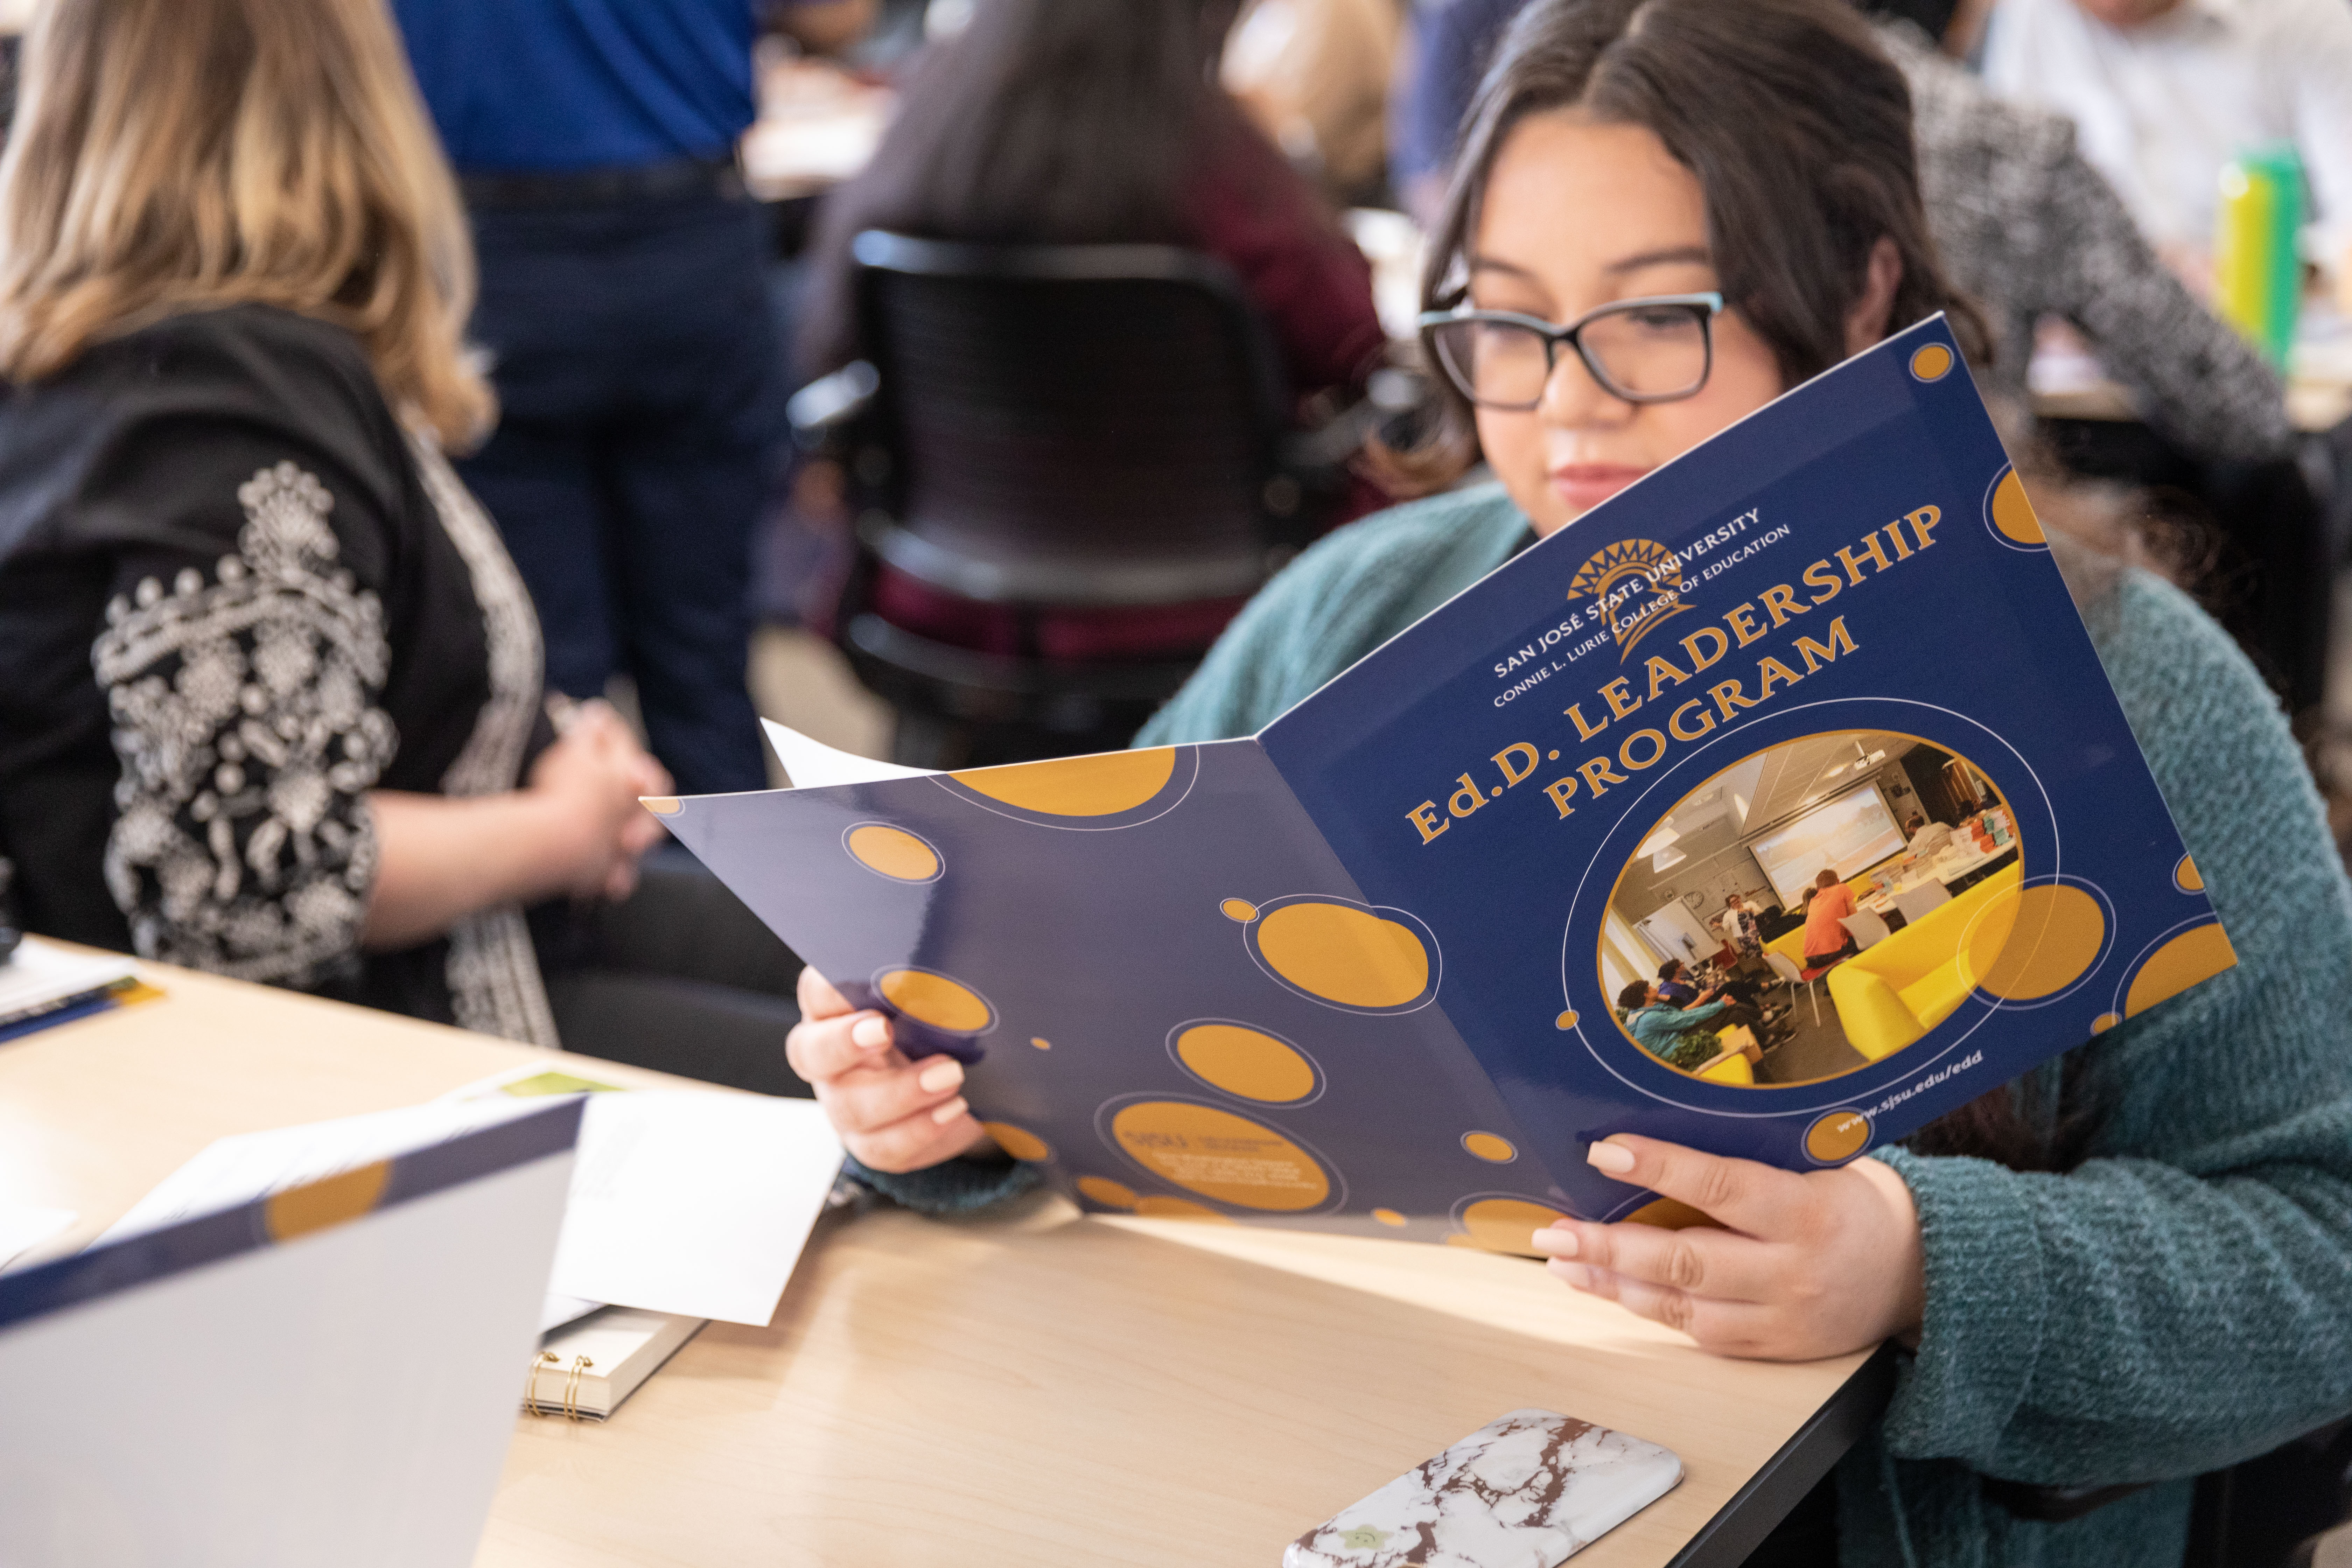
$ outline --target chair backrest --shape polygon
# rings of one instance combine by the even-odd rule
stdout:
[[[1887,938],[1890,932],[1884,921],[1876,914],[1867,910],[1858,910],[1853,914],[1842,917],[1840,922],[1854,939],[1858,947],[1865,950]]]
[[[1799,966],[1781,952],[1769,947],[1763,952],[1766,962],[1780,979],[1793,984],[1800,983],[1802,977],[1801,971]]]
[[[1951,895],[1940,882],[1927,881],[1916,887],[1895,892],[1894,901],[1907,921],[1917,920],[1934,909],[1950,900]]]
[[[890,563],[940,589],[989,603],[1074,607],[1173,603],[1252,593],[1279,563],[1279,445],[1288,423],[1283,378],[1268,331],[1230,269],[1208,256],[1156,246],[995,246],[923,240],[868,230],[854,241],[861,334],[880,375],[877,413],[891,452],[889,525],[866,528],[869,542]]]

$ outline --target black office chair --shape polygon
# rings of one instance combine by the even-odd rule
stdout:
[[[858,562],[848,578],[835,634],[861,680],[898,707],[897,760],[919,765],[962,766],[1118,747],[1183,682],[1204,647],[1130,662],[1075,663],[1042,658],[1034,634],[1048,611],[1139,609],[1248,595],[1311,535],[1318,500],[1341,486],[1352,429],[1318,444],[1289,435],[1288,396],[1267,331],[1230,269],[1209,257],[1157,246],[1036,247],[933,242],[870,230],[855,239],[857,310],[869,360],[802,391],[793,418],[803,446],[825,443],[845,458],[857,512]],[[871,583],[882,564],[944,594],[1016,612],[1024,646],[1011,656],[953,647],[887,622],[871,608]]]

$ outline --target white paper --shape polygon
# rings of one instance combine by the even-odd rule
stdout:
[[[511,1167],[315,1233],[133,1285],[0,1330],[0,1558],[10,1568],[468,1568],[495,1494],[537,1333],[533,1320],[553,1247],[571,1163],[569,1152]]]
[[[544,1299],[539,1323],[540,1332],[545,1334],[602,1309],[606,1303],[551,1292]]]
[[[0,963],[0,1019],[112,984],[135,973],[132,959],[119,954],[85,954],[63,949],[36,937],[26,936],[7,961]]]
[[[763,729],[794,788],[814,788],[930,775],[935,770],[918,769],[870,759],[832,748],[776,721],[762,720]]]
[[[759,1326],[768,1323],[843,1162],[844,1150],[820,1106],[813,1100],[687,1090],[588,1095],[575,1177],[551,1286],[553,1290],[642,1310]]]
[[[815,1101],[684,1090],[587,1094],[569,1205],[548,1289],[551,1296],[760,1326],[768,1322],[841,1165],[845,1151]],[[238,1204],[542,1107],[544,1097],[519,1100],[494,1094],[218,1140],[159,1184],[100,1239],[111,1239]],[[562,1321],[559,1302],[550,1300],[542,1322]]]
[[[0,1205],[0,1268],[4,1268],[16,1258],[67,1228],[79,1217],[74,1211],[39,1206]]]

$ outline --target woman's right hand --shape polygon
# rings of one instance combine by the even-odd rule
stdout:
[[[555,862],[550,879],[558,889],[576,898],[624,899],[635,887],[636,860],[663,835],[660,822],[640,805],[640,796],[666,795],[674,787],[667,771],[640,747],[618,712],[599,700],[578,704],[560,737],[534,761],[528,781],[528,795],[541,807]]]
[[[964,1069],[953,1058],[941,1054],[911,1062],[894,1047],[891,1020],[877,1011],[855,1009],[814,967],[803,967],[797,985],[803,1020],[786,1037],[787,1058],[794,1071],[810,1083],[847,1149],[862,1163],[878,1172],[905,1173],[926,1168],[988,1146],[991,1134],[975,1120],[961,1092]]]

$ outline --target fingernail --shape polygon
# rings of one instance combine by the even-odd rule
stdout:
[[[919,1087],[926,1092],[937,1092],[955,1086],[962,1080],[964,1074],[961,1065],[951,1058],[936,1063],[924,1069],[918,1077]]]
[[[1587,1156],[1588,1163],[1596,1169],[1612,1174],[1622,1174],[1632,1172],[1635,1164],[1635,1157],[1630,1150],[1607,1142],[1599,1142],[1589,1146]]]
[[[968,1110],[968,1102],[960,1097],[937,1108],[930,1113],[934,1123],[945,1125],[962,1116]]]
[[[1532,1243],[1537,1249],[1552,1257],[1564,1258],[1576,1257],[1581,1248],[1580,1239],[1574,1232],[1562,1226],[1553,1226],[1533,1232]]]
[[[1560,1259],[1553,1259],[1546,1267],[1573,1288],[1589,1290],[1591,1287],[1591,1271],[1587,1266]]]
[[[854,1044],[863,1048],[873,1049],[887,1046],[890,1040],[890,1032],[887,1021],[877,1016],[862,1019],[853,1026],[851,1037]]]

